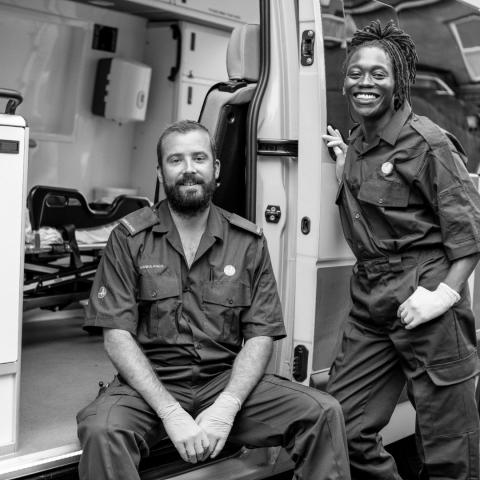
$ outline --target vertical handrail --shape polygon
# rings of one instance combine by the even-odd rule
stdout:
[[[257,176],[257,145],[258,119],[262,101],[268,83],[270,71],[270,0],[260,0],[260,71],[259,80],[251,103],[247,115],[247,138],[246,161],[246,217],[254,223],[256,219],[256,198]]]

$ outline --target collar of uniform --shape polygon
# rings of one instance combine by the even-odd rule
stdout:
[[[160,233],[165,233],[170,231],[175,228],[168,204],[166,200],[162,200],[156,207],[156,212],[159,219],[159,222],[152,227],[152,231]],[[222,217],[217,207],[212,203],[207,220],[206,231],[216,238],[223,239],[224,235]]]
[[[224,231],[223,218],[217,206],[211,203],[209,214],[207,221],[206,231],[215,237],[223,240],[224,236]]]
[[[156,224],[152,227],[152,232],[165,233],[173,229],[174,227],[173,220],[171,216],[167,201],[165,199],[155,206],[155,211],[160,222]]]
[[[411,113],[411,108],[407,100],[402,107],[396,111],[387,125],[385,126],[380,135],[380,137],[391,145],[394,146],[399,136],[402,129],[405,124]]]
[[[363,133],[362,128],[358,123],[350,132],[350,134],[348,138],[348,145],[353,147],[357,152],[357,153],[361,153],[362,151],[362,143]]]
[[[361,126],[353,129],[348,139],[349,144],[359,153],[365,153],[377,145],[381,139],[394,146],[405,123],[411,114],[411,108],[408,102],[404,102],[406,103],[397,111],[393,115],[389,122],[378,135],[375,140],[365,149],[363,143],[363,132]]]

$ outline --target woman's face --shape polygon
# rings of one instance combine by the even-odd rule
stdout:
[[[353,54],[348,63],[344,84],[345,93],[349,103],[361,123],[377,123],[386,124],[394,112],[394,92],[395,84],[392,63],[387,53],[381,48],[377,46],[366,46],[360,48]]]

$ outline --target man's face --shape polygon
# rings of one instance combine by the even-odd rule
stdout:
[[[352,56],[347,66],[346,76],[344,82],[345,93],[350,104],[356,114],[360,117],[360,121],[379,122],[386,123],[394,113],[394,93],[395,83],[392,65],[390,58],[382,48],[375,46],[366,46],[358,49]]]
[[[218,160],[213,158],[209,136],[205,131],[195,130],[184,134],[180,133],[172,133],[163,140],[162,147],[162,167],[158,173],[161,182],[163,180],[165,193],[170,206],[176,211],[184,215],[194,215],[208,207],[216,187],[216,181],[219,175],[220,165]]]

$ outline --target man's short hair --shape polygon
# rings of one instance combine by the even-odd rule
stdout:
[[[206,127],[199,123],[195,121],[189,120],[182,120],[174,123],[169,126],[164,130],[159,139],[157,145],[157,153],[158,165],[162,171],[163,166],[162,165],[162,148],[163,142],[169,135],[174,134],[186,134],[193,131],[201,131],[206,132],[209,138],[212,156],[215,161],[216,155],[216,150],[214,141],[209,131]]]

